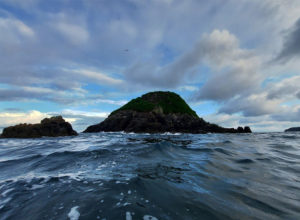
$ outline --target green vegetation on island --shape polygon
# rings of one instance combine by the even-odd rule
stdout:
[[[156,91],[158,92],[152,92],[145,94],[142,96],[134,99],[129,102],[120,108],[111,113],[111,115],[123,110],[131,110],[139,112],[145,112],[158,111],[165,114],[176,113],[184,113],[198,118],[196,112],[192,110],[182,98],[178,95],[176,93],[170,92]]]

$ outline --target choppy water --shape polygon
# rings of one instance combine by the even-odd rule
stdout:
[[[111,133],[97,133],[93,134],[81,134],[76,137],[29,139],[0,139],[0,219],[20,219],[24,220],[45,219],[129,219],[181,219],[300,219],[300,133],[236,134],[208,134],[192,135],[184,134],[172,135],[166,134],[158,135]]]

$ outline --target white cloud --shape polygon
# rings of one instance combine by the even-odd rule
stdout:
[[[205,34],[201,41],[199,42],[198,47],[199,55],[203,57],[204,61],[211,67],[211,73],[208,78],[203,87],[200,88],[198,92],[194,94],[194,100],[211,100],[222,101],[230,99],[238,95],[249,92],[249,90],[254,90],[260,85],[262,78],[259,74],[258,71],[260,64],[258,57],[250,50],[240,48],[238,39],[226,30],[221,31],[219,30],[215,30],[210,34]],[[192,55],[196,57],[196,54]]]
[[[18,124],[21,123],[29,123],[31,124],[38,123],[43,119],[50,116],[48,115],[50,114],[40,112],[36,110],[31,110],[33,111],[25,112],[0,112],[0,123],[1,121],[0,127],[5,127]]]
[[[54,24],[56,29],[69,41],[73,44],[75,45],[79,45],[87,42],[89,38],[89,34],[85,27],[77,25],[78,24],[72,24],[64,22],[59,22],[55,24]]]
[[[93,117],[105,118],[111,113],[105,112],[98,112],[84,111],[68,109],[66,109],[62,111],[62,114],[65,115],[71,115],[75,116],[78,115],[82,116]]]
[[[1,18],[0,16],[0,30],[1,34],[0,39],[1,41],[11,42],[14,40],[18,42],[22,41],[24,37],[27,38],[31,38],[35,36],[33,29],[21,21],[13,18]],[[1,43],[0,45],[1,47]]]
[[[94,81],[92,82],[97,82],[98,84],[105,85],[120,85],[122,82],[122,80],[113,78],[104,73],[97,71],[90,70],[86,69],[79,69],[69,70],[65,69],[65,71],[69,71],[74,73],[77,74],[81,75],[92,80]]]
[[[108,112],[94,111],[85,111],[69,109],[66,109],[62,111],[61,114],[64,118],[71,118],[72,120],[70,122],[75,130],[76,130],[80,132],[86,129],[88,126],[99,123],[105,119],[109,114]]]
[[[279,100],[271,100],[267,99],[267,93],[259,93],[257,94],[252,94],[248,96],[242,96],[232,99],[228,101],[220,108],[219,112],[222,113],[232,114],[241,112],[244,116],[255,116],[266,115],[278,112],[281,110],[280,103],[283,101]]]

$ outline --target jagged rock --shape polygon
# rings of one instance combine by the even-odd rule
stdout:
[[[3,132],[1,136],[3,138],[37,138],[45,136],[53,137],[64,136],[70,136],[77,135],[77,132],[73,130],[71,124],[65,121],[62,117],[63,116],[54,116],[56,117],[47,118],[43,119],[40,124],[21,124],[4,128]]]
[[[237,130],[239,133],[243,133],[244,131],[245,130],[241,127],[238,127]]]
[[[244,128],[244,132],[247,133],[252,133],[252,132],[249,126],[245,126]]]
[[[244,128],[242,127],[238,127],[237,129],[238,133],[252,133],[252,132],[249,126],[245,126]]]
[[[292,127],[290,128],[285,130],[285,132],[296,132],[300,131],[300,127]]]
[[[196,113],[192,110],[180,96],[172,92],[151,92],[132,100],[128,103],[110,114],[109,117],[102,122],[88,127],[84,132],[99,132],[103,131],[107,132],[114,131],[120,131],[141,133],[143,132],[152,133],[171,132],[194,133],[206,133],[210,132],[215,133],[243,133],[247,132],[242,128],[242,130],[238,130],[231,128],[224,128],[217,125],[209,123],[198,117]],[[251,132],[250,128],[246,131]]]

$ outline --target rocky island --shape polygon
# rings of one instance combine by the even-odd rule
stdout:
[[[300,132],[300,127],[292,127],[290,128],[285,130],[285,132]]]
[[[114,111],[102,122],[88,127],[84,132],[99,132],[103,131],[105,132],[120,131],[141,133],[145,132],[150,133],[174,132],[189,133],[251,133],[251,129],[248,127],[235,129],[233,128],[225,128],[207,122],[196,114],[178,94],[171,92],[165,92],[160,91],[156,92],[151,92],[132,100],[120,108]]]
[[[41,123],[35,124],[21,124],[4,128],[1,138],[39,138],[45,136],[53,137],[64,136],[72,136],[77,135],[77,132],[73,130],[73,129],[70,123],[66,122],[62,117],[63,116],[54,116],[56,117],[46,118],[41,121]]]

